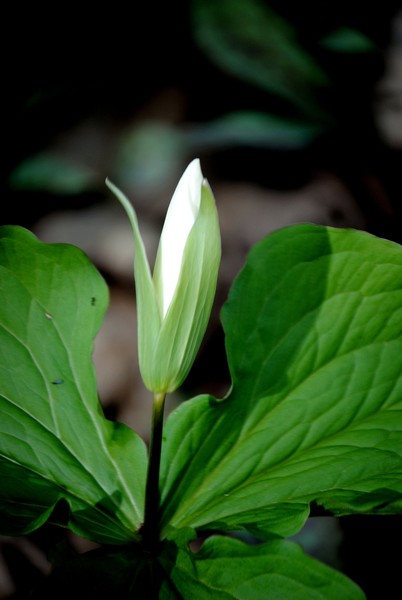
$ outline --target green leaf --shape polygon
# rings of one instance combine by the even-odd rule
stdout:
[[[30,232],[18,227],[1,227],[0,232],[0,287],[2,301],[0,305],[0,476],[2,484],[0,498],[0,529],[3,534],[21,534],[31,531],[43,523],[61,501],[68,502],[69,511],[62,522],[79,534],[99,542],[122,543],[135,539],[142,520],[146,464],[146,451],[143,441],[132,431],[123,425],[105,420],[98,398],[92,359],[93,339],[99,328],[108,303],[108,292],[104,281],[86,256],[76,248],[63,244],[48,245],[40,242]]]
[[[164,582],[160,598],[178,598],[204,600],[212,597],[217,600],[248,600],[256,598],[267,600],[337,600],[341,598],[345,600],[361,600],[365,597],[362,591],[346,577],[306,555],[297,544],[280,540],[254,546],[249,545],[234,539],[217,536],[207,539],[197,553],[193,554],[184,547],[175,552],[171,547],[173,562],[170,568],[163,554],[159,559],[169,573],[170,582]],[[176,589],[175,595],[166,593],[170,586]]]
[[[365,513],[402,513],[402,252],[400,246],[362,232],[307,225],[298,225],[275,232],[255,247],[232,289],[222,316],[233,387],[224,400],[203,395],[181,405],[168,419],[162,456],[161,496],[162,500],[161,517],[165,536],[171,528],[188,527],[227,530],[245,528],[263,537],[275,535],[287,536],[299,530],[309,513],[309,504],[315,502],[336,514]]]
[[[256,598],[267,600],[339,600],[364,600],[364,594],[356,585],[343,575],[308,556],[296,544],[280,540],[252,546],[234,539],[217,536],[207,539],[198,552],[194,553],[187,546],[188,531],[172,540],[165,540],[157,556],[147,556],[137,544],[127,548],[104,548],[64,559],[32,597],[42,600],[56,597],[60,590],[70,596],[97,598],[141,599],[156,598],[163,600],[200,600],[212,598],[219,600],[248,600]]]

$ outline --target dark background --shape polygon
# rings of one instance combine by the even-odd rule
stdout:
[[[51,144],[56,138],[85,119],[97,117],[122,125],[141,114],[149,103],[163,90],[174,89],[180,93],[182,103],[180,121],[204,123],[231,112],[240,110],[259,111],[291,118],[307,118],[295,111],[292,103],[220,68],[194,39],[194,22],[191,18],[192,2],[188,0],[151,4],[137,2],[93,7],[58,4],[57,9],[38,3],[19,3],[8,9],[3,20],[6,36],[3,55],[3,167],[5,171],[2,220],[33,222],[48,205],[53,209],[66,199],[33,196],[10,188],[7,177],[21,161]],[[353,2],[308,2],[303,5],[288,1],[265,2],[293,26],[301,48],[310,53],[327,75],[331,83],[327,89],[311,88],[329,121],[328,127],[314,142],[297,151],[281,148],[231,147],[223,151],[207,152],[209,176],[246,179],[277,188],[290,188],[302,184],[318,170],[325,168],[337,173],[348,185],[368,216],[370,229],[400,238],[401,207],[400,148],[390,148],[374,124],[375,111],[373,100],[376,85],[385,72],[385,52],[391,41],[392,24],[400,4],[394,1],[364,6]],[[346,26],[362,32],[377,45],[377,52],[329,52],[319,46],[319,40],[331,31]],[[82,203],[86,200],[81,197],[67,200]],[[307,121],[315,121],[311,111]]]

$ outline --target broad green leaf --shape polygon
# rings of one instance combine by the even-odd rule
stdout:
[[[79,534],[99,542],[122,543],[135,539],[143,517],[143,503],[146,463],[146,451],[142,440],[126,426],[106,421],[99,403],[92,360],[93,339],[99,328],[108,303],[108,292],[104,281],[85,255],[75,247],[60,244],[48,245],[40,242],[30,232],[18,227],[1,227],[0,232],[0,412],[0,529],[2,533],[21,534],[31,531],[42,524],[61,501],[67,502],[69,509],[64,523]]]
[[[340,600],[364,600],[365,596],[361,590],[346,577],[308,556],[294,543],[278,540],[254,546],[249,545],[234,539],[217,536],[206,539],[199,552],[193,554],[185,548],[177,549],[171,546],[173,563],[170,567],[163,554],[159,561],[164,565],[171,581],[163,581],[160,598],[192,600],[194,597],[198,600],[213,598],[217,600],[249,600],[260,598],[267,600]]]
[[[305,554],[296,544],[279,540],[253,546],[234,539],[216,536],[206,540],[199,551],[194,554],[188,547],[185,534],[174,540],[165,540],[156,556],[147,556],[140,547],[134,545],[128,548],[100,549],[78,556],[66,558],[37,591],[33,598],[42,600],[56,597],[59,591],[71,596],[107,599],[114,597],[124,599],[197,600],[213,598],[217,600],[248,600],[259,598],[279,600],[364,600],[364,593],[349,579]]]
[[[253,249],[244,268],[234,284],[222,316],[233,387],[224,400],[201,396],[181,405],[168,419],[162,456],[161,515],[165,536],[171,528],[189,527],[226,530],[244,528],[264,537],[276,534],[286,536],[299,530],[309,513],[309,506],[313,501],[338,515],[354,513],[402,513],[402,250],[400,246],[362,232],[299,224],[273,233]]]

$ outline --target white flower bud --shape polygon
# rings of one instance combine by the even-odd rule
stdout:
[[[221,253],[219,225],[215,202],[209,186],[201,172],[199,160],[195,158],[186,169],[174,193],[168,209],[158,249],[153,278],[149,266],[134,210],[127,198],[111,183],[106,183],[123,205],[133,226],[135,249],[134,270],[136,289],[140,372],[145,384],[153,393],[166,393],[177,389],[185,379],[194,361],[207,326],[215,293]]]

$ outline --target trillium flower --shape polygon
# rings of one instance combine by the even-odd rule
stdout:
[[[167,212],[158,248],[153,276],[149,265],[134,209],[122,192],[108,180],[107,184],[127,211],[133,230],[135,247],[134,272],[136,289],[139,357],[140,372],[146,387],[154,393],[165,393],[173,391],[182,384],[194,361],[206,329],[215,295],[221,252],[219,225],[215,201],[211,190],[201,171],[199,160],[195,159],[189,165],[182,176],[174,193]]]

